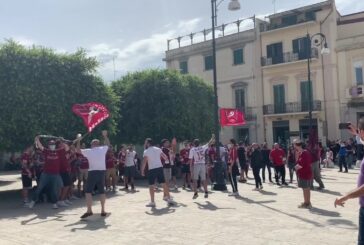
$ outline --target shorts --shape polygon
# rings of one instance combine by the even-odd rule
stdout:
[[[125,168],[124,173],[125,177],[132,178],[134,178],[136,175],[136,167],[134,166],[128,166],[126,167]]]
[[[205,181],[206,179],[206,168],[205,164],[196,164],[194,165],[193,166],[193,180],[198,180],[200,176],[201,181]]]
[[[238,164],[234,164],[232,167],[232,176],[239,176],[240,174],[239,169],[237,165]]]
[[[294,169],[296,164],[297,163],[291,162],[288,163],[288,168],[290,169]]]
[[[166,181],[170,181],[172,177],[172,168],[163,168],[163,173],[165,180]]]
[[[308,180],[298,179],[298,187],[305,189],[310,188],[311,188],[312,180]]]
[[[76,172],[71,172],[70,174],[71,182],[74,183],[78,178],[78,173]]]
[[[86,185],[86,189],[85,192],[88,193],[92,193],[96,185],[98,191],[100,194],[104,194],[105,190],[104,191],[105,185],[105,170],[94,170],[88,172],[88,177]]]
[[[148,181],[149,185],[154,185],[156,180],[157,180],[159,184],[161,184],[165,183],[165,180],[163,171],[163,167],[159,167],[161,168],[150,169],[148,172]]]
[[[123,166],[119,166],[119,175],[120,177],[124,175],[125,173],[125,166],[121,165]]]
[[[183,164],[182,167],[182,173],[185,174],[189,174],[190,172],[190,165],[188,164]]]
[[[80,182],[83,181],[87,181],[88,175],[88,169],[80,169],[78,177],[78,179]]]
[[[23,175],[21,176],[23,189],[32,189],[32,179],[27,175]]]
[[[173,165],[172,168],[172,177],[176,177],[177,176],[179,167],[175,165]]]
[[[60,175],[62,179],[63,187],[66,187],[71,186],[72,182],[71,181],[70,175],[67,171],[66,173],[60,173]]]
[[[245,169],[247,165],[246,161],[239,161],[240,168],[243,170]]]
[[[113,178],[116,178],[117,176],[117,172],[115,168],[109,168],[111,169],[107,169],[106,172],[106,178],[111,178],[109,177]]]

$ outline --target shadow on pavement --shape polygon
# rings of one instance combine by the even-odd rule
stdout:
[[[340,192],[328,190],[329,189],[325,189],[321,190],[315,190],[321,193],[328,194],[336,196],[341,196],[342,194]]]
[[[102,229],[106,229],[111,226],[110,224],[106,224],[105,219],[107,219],[102,217],[98,214],[94,214],[94,215],[90,217],[87,219],[78,221],[72,224],[66,225],[63,227],[72,227],[74,228],[71,228],[71,232],[75,232],[78,230],[83,230],[94,231]],[[75,226],[80,226],[83,225],[82,227],[74,227]]]
[[[214,211],[222,209],[236,209],[234,208],[222,208],[218,207],[209,201],[205,201],[205,204],[200,203],[198,202],[194,202],[198,207],[199,209],[204,210]]]
[[[357,230],[358,228],[358,226],[351,221],[350,220],[340,219],[330,219],[327,221],[329,225],[339,226],[340,228],[353,230]]]
[[[340,213],[333,211],[326,210],[315,207],[311,208],[310,211],[311,213],[316,214],[322,216],[336,217],[340,217]]]
[[[144,212],[148,215],[156,216],[160,216],[173,213],[176,211],[175,209],[169,206],[168,207],[157,209],[159,208],[151,208],[151,210],[149,211]]]
[[[272,196],[276,196],[277,194],[278,193],[272,192],[271,192],[264,190],[260,190],[260,193],[264,195]]]

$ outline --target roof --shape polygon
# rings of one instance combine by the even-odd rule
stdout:
[[[326,1],[310,5],[304,6],[299,8],[293,9],[278,13],[274,14],[268,16],[268,18],[275,18],[290,15],[299,13],[304,12],[308,10],[314,9],[318,9],[322,7],[329,6],[330,6],[333,4],[333,0],[328,0]]]

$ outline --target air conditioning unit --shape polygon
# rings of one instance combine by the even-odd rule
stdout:
[[[360,85],[356,86],[352,86],[352,87],[347,89],[346,92],[346,98],[349,99],[360,98],[364,98],[364,85]]]

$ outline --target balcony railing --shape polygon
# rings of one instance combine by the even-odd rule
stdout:
[[[272,56],[274,57],[262,57],[261,60],[261,64],[262,66],[266,66],[278,64],[294,62],[296,61],[303,60],[307,59],[308,55],[306,52],[292,53],[294,52],[285,52],[287,53],[282,53],[282,55]],[[314,47],[314,48],[311,49],[311,58],[318,58],[318,49]]]
[[[252,121],[256,120],[256,113],[253,112],[253,108],[251,107],[245,107],[241,108],[237,108],[244,113],[244,119],[247,121]]]
[[[275,23],[270,23],[266,24],[262,23],[260,26],[260,31],[263,32],[269,31],[277,29],[284,28],[290,26],[296,25],[307,22],[316,20],[316,18],[315,14],[307,14],[306,16],[297,18],[297,20],[292,22],[284,22],[279,24]]]
[[[264,115],[281,114],[293,113],[308,112],[309,110],[309,102],[292,102],[284,104],[279,104],[273,105],[275,104],[265,105],[263,107],[263,111]],[[321,101],[315,100],[317,101],[313,101],[312,106],[312,110],[315,111],[321,111],[322,109]]]

